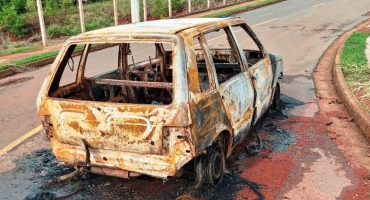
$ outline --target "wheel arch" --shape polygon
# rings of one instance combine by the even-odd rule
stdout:
[[[228,130],[227,129],[218,133],[218,134],[213,143],[217,143],[221,145],[224,151],[225,157],[227,158],[231,155],[232,149],[233,140],[232,133]]]

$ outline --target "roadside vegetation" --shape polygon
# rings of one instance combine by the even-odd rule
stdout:
[[[39,33],[39,21],[37,9],[36,0],[0,0],[0,32],[10,34],[10,38],[24,39]],[[51,38],[62,36],[68,36],[75,35],[81,32],[80,27],[80,20],[77,0],[42,0],[44,19],[48,37]],[[85,22],[85,26],[87,31],[113,25],[114,21],[113,5],[112,0],[83,0],[84,4],[83,6]],[[164,0],[147,0],[148,14],[148,19],[160,19],[168,16],[168,2]],[[121,24],[130,22],[130,0],[117,0],[119,23]],[[179,14],[187,14],[188,0],[172,0],[172,7],[173,15]],[[207,1],[203,0],[192,0],[192,11],[196,12],[207,9]],[[211,0],[210,8],[216,8],[223,5],[223,0]],[[239,2],[252,1],[250,0],[227,0],[226,3],[231,4]],[[269,1],[277,1],[275,0],[266,0],[258,3],[259,5]],[[142,10],[143,5],[139,6]],[[139,1],[141,5],[144,2]]]
[[[41,37],[39,34],[39,25],[36,2],[35,0],[0,0],[0,56],[17,53],[33,51],[38,49],[42,49],[41,42]],[[81,33],[77,0],[42,0],[46,29],[48,40],[55,44],[63,42],[65,38]],[[112,0],[84,0],[84,11],[86,31],[114,25]],[[167,1],[161,0],[147,0],[148,12],[148,20],[161,19],[168,16],[168,5]],[[23,59],[10,63],[0,64],[0,71],[12,66],[18,66],[56,56],[59,51],[54,51]],[[212,14],[202,17],[210,17],[229,16],[234,13],[249,9],[254,7],[273,2],[279,0],[264,0],[253,4]],[[118,0],[119,24],[130,23],[130,0]],[[186,14],[188,6],[188,0],[172,0],[173,15]],[[207,1],[203,0],[192,0],[192,12],[198,12],[207,8]],[[211,9],[219,7],[223,5],[223,0],[211,0]],[[227,4],[232,4],[237,2],[250,1],[252,0],[226,0]]]
[[[58,49],[57,51],[53,51],[37,55],[28,57],[29,58],[22,59],[9,63],[1,65],[0,66],[0,71],[3,70],[4,70],[11,66],[20,66],[24,65],[37,61],[43,60],[48,58],[55,57],[58,55],[59,51]],[[82,45],[78,45],[76,48],[76,50],[80,50],[83,49],[84,46]],[[95,44],[91,46],[96,46],[96,44]]]
[[[349,87],[352,91],[357,97],[363,106],[370,112],[370,68],[367,63],[365,52],[366,44],[366,40],[370,35],[370,33],[354,32],[348,39],[345,43],[342,52],[340,59],[341,59],[341,67],[345,77],[347,83]]]
[[[15,53],[30,51],[41,48],[34,45],[33,43],[41,41],[39,26],[39,20],[37,11],[36,0],[0,0],[0,56]],[[42,0],[46,30],[48,39],[56,38],[75,35],[81,33],[80,22],[77,0]],[[84,0],[84,9],[85,25],[86,31],[92,30],[114,25],[113,12],[113,5],[112,0]],[[168,13],[168,5],[167,1],[159,0],[151,0],[147,2],[149,9],[148,11],[150,19],[158,19],[166,17]],[[118,0],[119,24],[130,23],[130,0]],[[175,14],[183,10],[188,0],[172,0],[172,7]]]

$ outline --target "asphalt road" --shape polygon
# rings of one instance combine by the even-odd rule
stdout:
[[[283,93],[304,102],[315,102],[315,88],[312,79],[312,72],[316,65],[318,60],[327,47],[337,36],[365,19],[362,15],[369,11],[367,0],[362,0],[351,2],[344,0],[325,1],[319,0],[308,1],[300,0],[290,0],[248,12],[236,15],[237,16],[246,19],[250,26],[255,25],[253,29],[269,52],[275,52],[283,56],[285,65],[284,78],[284,83],[281,88]],[[2,138],[0,145],[0,150],[13,141],[20,137],[40,124],[39,118],[36,112],[35,101],[38,91],[49,68],[49,66],[48,66],[32,72],[26,73],[0,80],[0,84],[12,80],[20,83],[9,85],[4,87],[0,87],[0,138]],[[318,111],[318,107],[314,103],[304,105],[295,109],[292,114],[296,115],[313,116]]]
[[[317,62],[325,50],[339,35],[367,18],[363,15],[370,10],[369,0],[358,0],[354,1],[342,0],[287,0],[287,1],[237,15],[236,16],[246,19],[268,51],[277,53],[283,56],[285,65],[283,82],[281,89],[283,94],[304,103],[288,111],[291,116],[306,117],[315,121],[315,115],[319,110],[315,93],[315,86],[313,80],[313,75]],[[40,124],[35,105],[36,95],[49,68],[48,66],[38,70],[14,76],[0,81],[0,84],[13,80],[14,84],[0,87],[0,137],[2,141],[0,145],[1,149]],[[343,188],[349,187],[352,183],[351,178],[346,175],[346,164],[343,158],[330,156],[328,149],[323,149],[318,147],[312,151],[322,157],[307,170],[316,170],[331,169],[337,172],[334,175],[330,173],[322,174],[305,174],[301,181],[309,185],[316,184],[319,188],[321,183],[315,183],[316,179],[330,180],[327,184],[337,185],[317,196],[318,198],[333,197],[339,196]],[[292,199],[297,199],[296,193],[301,193],[305,185],[296,184],[296,187],[285,190],[286,196]],[[313,125],[305,128],[314,129]]]

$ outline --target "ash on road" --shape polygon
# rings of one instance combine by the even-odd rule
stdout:
[[[56,160],[51,151],[47,147],[19,157],[9,155],[5,157],[17,166],[3,173],[0,178],[0,191],[4,199],[51,199],[55,198],[78,199],[202,199],[229,199],[242,198],[253,199],[263,197],[267,199],[288,198],[290,189],[297,184],[306,171],[311,171],[310,167],[315,166],[315,162],[322,162],[330,157],[334,163],[342,156],[336,156],[339,152],[325,133],[325,119],[319,119],[314,127],[307,129],[310,120],[303,117],[289,116],[289,110],[303,103],[283,95],[284,110],[280,111],[271,111],[258,123],[257,127],[250,135],[234,152],[234,156],[227,160],[227,171],[224,181],[216,187],[205,185],[198,189],[194,189],[194,179],[191,173],[191,167],[187,166],[188,171],[180,178],[170,178],[166,181],[145,176],[138,177],[134,180],[128,180],[112,177],[97,175],[85,172],[67,181],[49,184],[49,182],[59,176],[71,173],[74,169]],[[234,159],[245,150],[242,146],[255,142],[258,133],[262,139],[263,147],[260,153],[252,156],[248,156],[241,160]],[[353,176],[349,170],[338,167],[336,172],[343,175],[335,177],[336,181],[348,181],[347,176]],[[32,141],[40,138],[32,138],[27,148],[31,149],[40,144]],[[329,149],[332,155],[322,155],[320,148]],[[310,173],[331,173],[324,170]],[[336,197],[343,196],[340,191]],[[319,142],[321,148],[316,147]],[[354,184],[349,182],[349,186]]]

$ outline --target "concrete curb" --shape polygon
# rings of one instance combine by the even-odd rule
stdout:
[[[0,71],[0,79],[2,79],[7,77],[12,76],[16,74],[15,70],[11,69],[13,68],[10,68]]]
[[[26,64],[24,66],[35,69],[39,68],[45,65],[52,64],[57,56],[53,56],[55,57],[52,57]],[[236,3],[220,7],[216,9],[211,9],[197,12],[179,16],[172,18],[176,18],[194,15],[199,13],[212,11],[212,10],[216,12],[216,10],[228,7],[237,5],[238,4],[246,3],[247,2],[242,2],[240,3]],[[11,68],[8,69],[0,71],[0,80],[7,77],[17,74],[17,71]],[[273,2],[246,9],[238,11],[233,14],[235,14],[239,13],[256,9],[274,4],[285,1],[287,0],[278,0],[274,2]],[[94,50],[93,47],[93,51],[96,51],[102,49],[102,48]]]
[[[333,73],[334,86],[339,96],[342,100],[346,109],[353,118],[355,122],[359,127],[366,139],[370,142],[370,115],[360,103],[356,97],[349,88],[345,80],[343,73],[341,69],[340,56],[345,42],[353,32],[363,28],[370,24],[370,18],[358,25],[352,29],[344,33],[340,38],[342,43],[340,46],[335,58],[333,65],[332,73]]]

